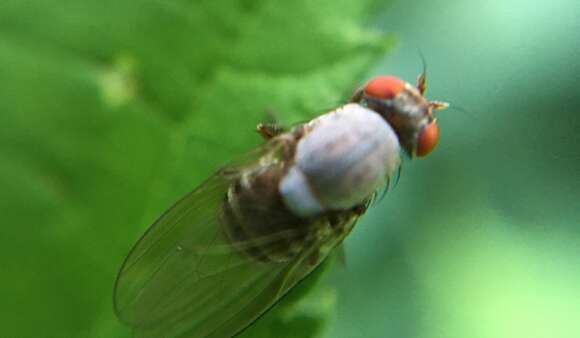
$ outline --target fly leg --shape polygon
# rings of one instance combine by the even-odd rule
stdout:
[[[353,93],[349,101],[349,103],[360,103],[364,95],[364,91],[363,87],[360,87]]]
[[[283,127],[276,123],[259,123],[256,128],[259,134],[266,140],[268,140],[285,132],[286,131]]]
[[[363,203],[355,206],[351,209],[353,213],[357,216],[361,216],[362,215],[366,212],[368,208],[368,204],[367,203]]]
[[[257,126],[257,130],[260,135],[266,140],[268,140],[283,133],[287,131],[286,128],[282,127],[278,121],[277,114],[272,110],[268,108],[267,114],[271,122],[265,123],[259,123]]]

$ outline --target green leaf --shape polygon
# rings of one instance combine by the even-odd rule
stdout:
[[[0,252],[3,337],[128,337],[129,331],[114,319],[111,302],[112,286],[118,268],[133,242],[160,213],[229,159],[260,142],[253,129],[272,109],[284,123],[295,123],[344,102],[353,88],[361,83],[370,66],[384,57],[392,39],[362,27],[374,8],[374,1],[176,1],[145,0],[141,1],[22,1],[8,0],[0,3],[0,180],[0,211],[3,216]],[[319,327],[331,312],[333,293],[327,289],[312,295],[320,301],[297,301],[295,310],[283,310],[284,327]]]

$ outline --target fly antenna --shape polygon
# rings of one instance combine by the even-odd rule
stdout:
[[[420,49],[418,49],[418,52],[421,59],[422,65],[422,71],[418,77],[417,79],[417,83],[416,84],[417,88],[422,95],[424,94],[427,88],[427,82],[426,84],[427,78],[427,64],[426,59],[424,55]]]

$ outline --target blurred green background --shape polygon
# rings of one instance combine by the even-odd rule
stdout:
[[[394,73],[412,82],[421,69],[420,48],[429,66],[429,98],[448,101],[458,108],[439,113],[442,137],[439,148],[429,158],[406,163],[399,185],[372,209],[347,240],[347,265],[335,268],[311,295],[269,316],[246,335],[257,337],[381,337],[566,338],[580,335],[580,3],[572,0],[540,1],[324,1],[245,1],[125,0],[85,1],[1,0],[0,5],[0,214],[0,337],[129,337],[129,330],[117,322],[112,313],[112,287],[118,267],[134,241],[163,210],[232,157],[261,142],[253,130],[257,122],[268,119],[267,110],[275,110],[283,123],[296,123],[342,103],[356,86],[377,73]]]

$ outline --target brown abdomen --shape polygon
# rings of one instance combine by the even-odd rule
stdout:
[[[278,186],[280,180],[287,171],[283,163],[278,163],[255,169],[244,174],[230,186],[227,196],[224,202],[224,218],[225,232],[232,244],[240,250],[261,261],[268,262],[285,262],[296,256],[305,245],[311,231],[311,222],[307,220],[296,216],[288,210],[279,193]]]

